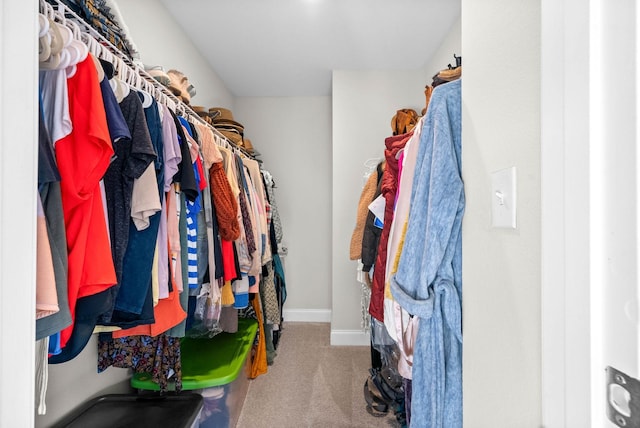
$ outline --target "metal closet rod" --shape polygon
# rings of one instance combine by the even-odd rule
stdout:
[[[211,129],[218,138],[227,148],[237,151],[250,158],[255,159],[255,157],[242,148],[231,141],[213,126],[202,119],[191,107],[186,104],[134,62],[119,49],[60,0],[40,0],[40,12],[53,12],[61,23],[66,23],[66,18],[74,18],[73,22],[81,29],[86,37],[94,39],[95,46],[90,39],[85,40],[74,32],[74,36],[89,47],[90,51],[96,48],[100,51],[97,56],[106,49],[120,64],[113,64],[116,71],[120,74],[125,74],[129,76],[136,76],[144,79],[145,84],[138,80],[131,83],[139,89],[152,92],[156,100],[170,107],[169,99],[174,104],[176,112],[190,119],[197,121]],[[57,10],[53,9],[52,3],[57,4]],[[102,58],[108,60],[110,58]]]

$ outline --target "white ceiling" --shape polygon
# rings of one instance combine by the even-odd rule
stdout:
[[[162,0],[162,2],[235,96],[310,96],[331,94],[331,70],[409,70],[421,68],[440,43],[460,12],[460,0],[176,0]]]

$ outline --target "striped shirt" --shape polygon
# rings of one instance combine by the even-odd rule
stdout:
[[[201,209],[201,197],[200,195],[193,201],[186,200],[186,214],[187,236],[188,276],[188,284],[190,290],[198,287],[198,265],[197,242],[197,235],[198,227],[197,216]],[[193,165],[197,184],[200,182],[200,177],[195,162]]]

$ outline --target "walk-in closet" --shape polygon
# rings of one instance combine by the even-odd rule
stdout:
[[[395,427],[430,428],[634,426],[634,396],[625,389],[640,376],[637,354],[637,252],[636,62],[637,6],[594,0],[588,6],[567,0],[430,0],[420,1],[244,0],[233,2],[194,0],[3,0],[0,13],[0,427],[114,426],[265,427]],[[617,63],[622,71],[612,76],[604,65]]]

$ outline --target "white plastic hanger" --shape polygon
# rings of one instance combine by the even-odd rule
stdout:
[[[39,13],[38,16],[39,29],[39,33],[38,37],[44,37],[49,31],[49,20],[45,14]]]
[[[114,56],[114,68],[117,72],[117,74],[114,78],[109,81],[110,85],[116,96],[117,101],[120,102],[129,95],[130,91],[130,87],[126,82],[127,77],[126,74],[127,67],[125,66],[123,61],[118,57]]]
[[[82,41],[81,32],[79,26],[73,21],[66,21],[65,26],[71,30],[72,35],[71,39],[62,52],[66,51],[68,58],[65,62],[61,61],[60,67],[61,69],[64,63],[68,79],[74,76],[76,71],[76,65],[86,59],[89,52],[88,48]],[[60,58],[64,58],[64,54],[63,56]]]
[[[137,84],[136,86],[143,97],[142,104],[144,109],[151,107],[153,102],[153,98],[148,91],[148,89],[145,85],[146,81],[139,75],[141,74],[136,74],[137,79]]]
[[[143,80],[139,72],[129,67],[125,64],[126,71],[127,75],[126,82],[129,87],[138,93],[142,94],[142,102],[143,108],[147,108],[151,106],[153,99],[149,93],[147,93],[143,87]]]
[[[171,110],[175,112],[177,108],[177,105],[174,100],[173,100],[169,97],[165,95],[164,95],[166,99],[166,104]]]
[[[39,48],[39,62],[47,61],[51,55],[51,44],[52,40],[50,30],[50,23],[48,18],[43,14],[38,14],[39,28],[38,40]]]

